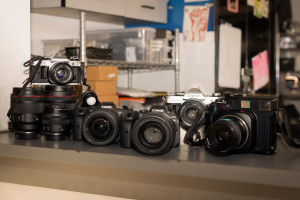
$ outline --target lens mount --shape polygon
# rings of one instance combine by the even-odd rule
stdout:
[[[50,69],[49,76],[50,82],[60,85],[65,85],[71,83],[73,79],[73,72],[71,66],[67,63],[63,63],[63,62],[61,63],[57,63]]]
[[[113,143],[117,138],[119,134],[119,125],[120,127],[119,118],[117,112],[111,109],[105,109],[101,108],[97,110],[90,113],[85,116],[82,123],[83,129],[83,135],[87,142],[94,145],[101,146],[107,145]]]
[[[197,119],[198,115],[204,111],[205,111],[205,107],[203,103],[201,101],[197,100],[190,99],[186,101],[179,107],[178,113],[181,123],[180,122],[181,127],[185,129],[185,130],[189,129],[189,128],[196,119]],[[202,120],[201,118],[200,121]],[[203,116],[204,118],[204,115]]]
[[[234,115],[225,115],[220,118],[211,124],[208,128],[206,132],[206,145],[212,152],[217,153],[230,153],[233,151],[244,147],[248,140],[250,132],[246,122],[240,116]]]
[[[132,142],[136,150],[143,154],[150,155],[161,155],[169,151],[173,145],[175,140],[175,127],[174,123],[166,114],[157,112],[151,112],[144,115],[138,120],[136,122],[133,127],[131,136]]]

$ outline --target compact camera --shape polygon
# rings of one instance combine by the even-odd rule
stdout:
[[[71,59],[71,60],[64,58],[54,58],[52,59],[48,58],[44,58],[41,63],[41,64],[32,81],[33,86],[34,85],[46,85],[50,84],[63,85],[79,85],[81,82],[82,77],[81,76],[81,62],[76,59]],[[30,67],[30,76],[32,72],[33,74],[33,68],[38,62],[39,61],[35,61]]]
[[[166,97],[166,104],[170,107],[175,110],[180,119],[180,123],[181,127],[187,130],[197,118],[199,114],[205,112],[207,105],[209,105],[217,99],[218,99],[220,94],[216,93],[211,96],[205,96],[199,88],[192,88],[185,93],[169,94]]]
[[[149,111],[145,110],[137,112],[137,111],[128,110],[122,113],[122,128],[120,140],[121,147],[133,147],[139,152],[143,154],[150,155],[161,155],[169,151],[171,148],[179,146],[180,138],[180,134],[179,119],[175,112],[169,111],[166,106],[160,105],[153,105]]]
[[[278,109],[278,100],[272,97],[256,96],[253,97],[240,95],[233,95],[227,94],[222,98],[217,99],[211,106],[206,115],[206,120],[205,143],[207,148],[212,152],[218,154],[245,153],[272,154],[276,152],[277,143],[276,142],[277,137],[276,124],[276,112]]]
[[[91,144],[95,145],[100,146],[108,145],[116,141],[119,136],[121,122],[120,117],[124,109],[117,108],[115,104],[111,102],[103,102],[98,105],[76,108],[73,113],[73,140],[82,140],[84,139]]]

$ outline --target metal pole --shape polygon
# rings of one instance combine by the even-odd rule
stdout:
[[[180,70],[179,55],[179,29],[175,29],[175,56],[174,54],[175,58],[175,93],[178,92],[179,92],[180,83],[179,74]]]
[[[132,75],[133,73],[132,68],[128,68],[128,89],[132,89]]]
[[[83,77],[86,78],[86,66],[87,62],[86,57],[86,12],[82,11],[80,11],[80,61],[84,63],[84,69],[82,70],[83,72]],[[82,94],[86,90],[84,86],[82,85],[81,90]]]

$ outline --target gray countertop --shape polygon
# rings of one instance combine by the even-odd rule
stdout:
[[[241,182],[262,184],[300,188],[300,150],[287,146],[281,138],[278,139],[278,152],[273,155],[245,154],[236,154],[225,157],[217,157],[211,154],[203,147],[191,147],[184,145],[173,149],[165,155],[159,156],[146,156],[138,153],[133,149],[125,149],[115,144],[103,147],[89,145],[87,142],[69,140],[63,141],[47,141],[43,138],[35,140],[16,140],[13,133],[0,133],[0,156],[12,157],[56,162],[108,167],[166,174],[174,174],[179,175]]]

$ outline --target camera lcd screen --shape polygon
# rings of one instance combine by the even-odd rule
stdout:
[[[250,101],[241,101],[241,108],[248,108],[249,110],[250,106]]]

